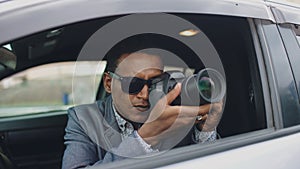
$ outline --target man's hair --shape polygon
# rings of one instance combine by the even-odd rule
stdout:
[[[119,58],[125,54],[129,55],[136,52],[140,52],[161,57],[162,61],[166,61],[166,57],[161,55],[165,54],[157,50],[150,50],[153,49],[160,49],[171,52],[176,55],[180,57],[181,56],[189,56],[184,59],[185,62],[192,64],[188,66],[197,67],[204,67],[200,64],[202,63],[198,56],[187,46],[183,43],[176,39],[164,35],[149,33],[145,34],[141,34],[132,36],[125,39],[121,41],[111,48],[105,56],[105,60],[107,61],[107,65],[106,70],[109,71],[114,72],[120,62]],[[199,60],[199,62],[195,62],[195,60]]]
[[[121,41],[111,48],[107,54],[106,53],[105,59],[107,62],[107,66],[106,70],[109,71],[114,72],[120,62],[120,57],[125,55],[129,55],[133,53],[137,52],[144,49],[151,48],[159,48],[159,46],[154,42],[154,38],[148,34],[145,34],[141,35],[137,35],[129,37]],[[143,53],[151,54],[150,50],[146,52]]]

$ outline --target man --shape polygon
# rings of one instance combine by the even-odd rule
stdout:
[[[152,79],[159,79],[163,73],[163,65],[160,57],[152,54],[140,52],[134,52],[121,55],[116,61],[114,66],[108,65],[108,71],[103,76],[103,81],[106,92],[112,94],[103,101],[99,101],[95,104],[78,106],[69,110],[69,120],[66,129],[65,141],[66,147],[62,168],[66,169],[86,167],[119,160],[130,157],[138,157],[169,149],[175,146],[179,146],[212,141],[216,139],[216,134],[215,129],[218,124],[222,114],[222,103],[209,104],[200,106],[176,106],[170,105],[175,98],[180,94],[181,89],[181,85],[177,84],[174,89],[161,98],[153,105],[150,104],[150,99],[149,88],[156,80]]]

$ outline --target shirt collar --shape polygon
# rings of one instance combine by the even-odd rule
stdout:
[[[112,105],[113,111],[116,118],[117,123],[119,128],[120,128],[122,132],[124,132],[126,128],[126,125],[127,121],[118,114],[114,105],[113,103]]]

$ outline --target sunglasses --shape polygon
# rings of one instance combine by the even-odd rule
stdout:
[[[108,72],[108,73],[111,77],[116,79],[120,81],[121,83],[121,85],[122,91],[128,94],[136,94],[140,92],[146,84],[149,88],[149,91],[153,85],[161,81],[165,78],[167,74],[164,73],[158,76],[147,80],[136,77],[123,77],[117,74],[112,72]]]

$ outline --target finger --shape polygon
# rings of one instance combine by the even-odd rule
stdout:
[[[205,121],[208,117],[208,114],[206,114],[203,116],[202,117],[201,121]]]
[[[204,123],[208,117],[208,114],[204,115],[203,115],[201,119],[202,120],[197,120],[196,118],[195,123],[195,124]]]
[[[176,98],[180,94],[181,88],[181,83],[177,83],[175,87],[174,86],[174,90],[173,88],[167,95],[166,94],[167,104],[171,104]]]

